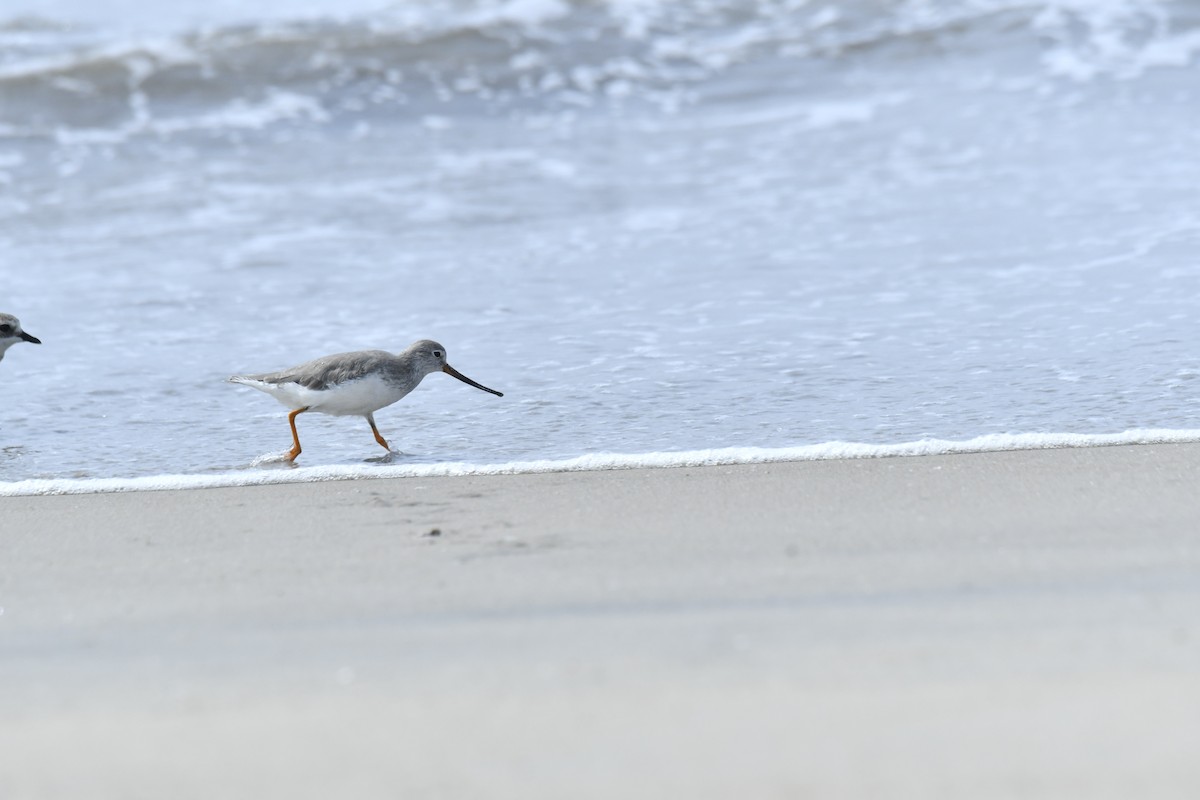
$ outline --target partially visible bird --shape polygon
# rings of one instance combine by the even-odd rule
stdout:
[[[292,410],[288,417],[294,445],[285,458],[290,463],[302,452],[295,420],[300,413],[312,411],[338,416],[355,415],[366,418],[378,443],[390,452],[391,448],[379,432],[373,416],[374,412],[401,399],[414,389],[426,375],[435,372],[444,372],[472,386],[498,396],[502,393],[481,385],[461,374],[447,363],[445,347],[432,340],[419,340],[397,355],[381,350],[357,351],[325,356],[279,372],[231,377],[230,382],[246,385],[267,393]]]
[[[23,341],[35,344],[42,344],[39,339],[25,332],[22,328],[19,321],[16,317],[6,313],[0,313],[0,360],[2,360],[7,349],[17,343]]]

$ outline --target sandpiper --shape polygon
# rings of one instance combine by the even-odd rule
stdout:
[[[7,349],[18,342],[24,341],[36,344],[42,344],[39,339],[27,333],[22,329],[19,321],[16,317],[6,313],[0,313],[0,360],[2,360]]]
[[[380,434],[373,417],[374,412],[398,401],[415,389],[426,375],[440,370],[476,388],[498,396],[503,395],[464,376],[446,362],[446,349],[434,340],[419,340],[397,355],[383,350],[358,351],[325,356],[279,372],[231,377],[228,381],[253,387],[270,395],[292,410],[288,417],[294,444],[284,460],[292,463],[302,451],[294,419],[301,413],[312,411],[338,416],[355,415],[366,418],[378,443],[391,453],[390,445]]]

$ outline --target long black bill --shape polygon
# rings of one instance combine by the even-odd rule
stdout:
[[[24,341],[36,344],[42,344],[41,340],[21,330],[20,337]]]
[[[484,386],[466,377],[447,364],[442,367],[444,372],[474,387],[497,396],[503,397],[502,393]]]

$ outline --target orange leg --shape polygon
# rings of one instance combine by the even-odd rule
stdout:
[[[382,437],[377,428],[372,415],[367,415],[367,419],[373,432],[376,441],[383,447],[390,452],[391,452],[390,444]]]
[[[295,421],[296,416],[308,410],[309,406],[294,410],[288,416],[294,443],[293,447],[286,457],[287,461],[292,462],[302,452]]]

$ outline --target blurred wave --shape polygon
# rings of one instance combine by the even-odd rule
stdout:
[[[142,133],[164,136],[195,130],[259,128],[281,120],[335,123],[364,114],[426,114],[432,109],[477,112],[522,105],[581,108],[600,102],[650,102],[669,108],[687,100],[687,88],[752,63],[812,59],[834,62],[869,55],[894,61],[898,70],[957,48],[999,54],[1033,46],[1045,77],[1074,80],[1133,76],[1150,67],[1186,65],[1200,50],[1200,10],[1194,4],[1125,0],[1059,0],[1037,3],[1000,0],[957,2],[856,0],[830,5],[791,0],[719,0],[694,5],[658,0],[516,0],[508,3],[450,2],[397,5],[381,13],[344,19],[320,18],[211,26],[158,35],[118,34],[36,17],[0,18],[0,136],[117,139]],[[742,91],[771,91],[770,72]]]

